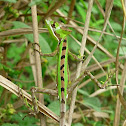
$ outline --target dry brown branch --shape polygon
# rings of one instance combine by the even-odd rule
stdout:
[[[91,80],[92,79],[89,79],[85,81],[78,86],[78,88],[81,88],[87,85]],[[96,74],[95,78],[98,79],[106,75],[106,73],[101,73],[97,75]]]
[[[97,45],[101,39],[103,35],[103,33],[105,30],[107,26],[110,16],[113,5],[113,0],[109,1],[107,0],[106,3],[106,9],[105,13],[104,24],[103,29],[99,38],[98,41],[95,46],[97,47]],[[92,49],[95,50],[95,49],[96,48]],[[93,51],[92,50],[92,52],[93,52]]]
[[[116,108],[115,113],[114,126],[119,126],[120,116],[121,109],[121,105],[119,95],[117,98]],[[119,90],[120,90],[121,95],[123,95],[123,92],[126,79],[126,63],[125,61],[124,69],[123,70],[121,79],[120,84]]]
[[[101,94],[110,90],[117,89],[117,85],[115,83],[115,87],[114,85],[110,86],[106,89],[100,89],[89,95],[91,96],[88,97],[95,97]],[[126,86],[125,87],[126,89]]]
[[[114,57],[106,61],[100,63],[102,67],[103,66],[104,66],[108,64],[116,62],[116,58]],[[99,66],[96,64],[94,64],[86,68],[86,70],[93,71],[99,69]],[[120,55],[119,60],[126,59],[126,56],[121,56]],[[123,66],[122,69],[124,68]]]
[[[122,27],[122,29],[120,37],[119,44],[117,49],[116,60],[116,80],[117,86],[119,82],[118,81],[118,73],[119,59],[119,52],[121,44],[122,38],[124,32],[125,26],[125,11],[124,13]],[[114,126],[119,126],[120,117],[121,109],[121,105],[120,101],[121,101],[119,96],[118,95],[117,100],[115,112]],[[122,73],[122,77],[120,83],[120,89],[119,87],[120,92],[117,93],[121,93],[122,96],[123,94],[123,93],[125,81],[126,75],[125,77],[126,73],[125,70],[126,72],[126,64],[125,62],[124,68]],[[122,1],[122,5],[124,5],[123,3]],[[124,10],[124,6],[123,7]]]
[[[107,27],[107,23],[109,19],[111,11],[113,5],[113,1],[112,1],[110,6],[109,9],[108,13],[107,14],[107,18],[104,23],[104,26],[102,31],[103,31],[100,36],[93,49],[90,54],[85,61],[83,66],[83,70],[85,70],[91,59],[93,54],[95,51],[98,45],[99,41],[100,41],[104,31],[105,31],[106,27]]]
[[[11,92],[12,93],[19,97],[20,97],[19,91],[19,87],[7,79],[0,75],[0,85]],[[51,118],[57,121],[58,123],[59,121],[59,117],[57,116],[45,106],[41,103],[38,101],[38,105],[40,113],[42,113]],[[33,105],[31,95],[27,93],[27,92],[22,89],[21,88],[24,98],[26,98],[29,104]]]
[[[126,19],[126,12],[125,5],[126,3],[124,3],[124,0],[121,0],[123,10],[125,19]],[[126,1],[125,0],[125,2],[126,2]]]
[[[86,78],[84,77],[88,75],[91,79],[89,79],[83,83],[84,84],[79,85],[79,89],[80,88],[84,86],[92,80],[94,83],[95,81],[95,83],[99,88],[104,89],[107,87],[107,84],[114,74],[115,70],[114,68],[113,71],[112,69],[110,75],[107,76],[109,77],[105,80],[104,84],[102,84],[96,79],[104,76],[107,74],[103,73],[96,76],[96,77],[92,75],[89,71],[85,70],[85,72],[80,75],[81,76],[77,78],[79,79],[75,80],[75,81],[72,85],[68,90],[68,94],[70,94],[78,84],[78,83],[82,81],[82,79]]]
[[[21,28],[17,29],[13,29],[1,32],[0,33],[0,38],[3,37],[11,36],[20,35],[29,34],[33,33],[33,29],[31,28]],[[44,32],[48,32],[47,29],[43,28],[38,31],[40,33]]]
[[[72,16],[72,12],[73,12],[76,1],[77,0],[71,0],[70,8],[68,14],[67,24],[68,22],[69,24],[69,21]]]
[[[94,32],[98,32],[99,33],[104,32],[103,33],[103,34],[107,35],[112,36],[114,37],[115,35],[111,33],[106,32],[104,31],[105,32],[102,31],[97,29],[89,28],[88,30]],[[83,31],[84,27],[76,26],[74,26],[67,24],[63,26],[74,28],[77,29],[82,29]],[[120,36],[116,35],[117,39],[120,39]],[[121,39],[126,40],[126,38],[122,37],[124,38]],[[71,36],[71,35],[70,34],[70,36]]]
[[[126,126],[126,119],[123,123],[123,126]]]
[[[60,1],[62,0],[58,0],[52,8],[48,10],[49,11],[45,14],[44,19],[46,19],[56,11],[56,9],[57,9],[63,4],[67,1],[65,0]]]
[[[102,67],[95,57],[92,55],[93,60],[97,63],[95,64],[99,64],[98,65],[104,73],[105,73],[104,69]],[[81,46],[81,43],[75,38],[71,35],[70,36]],[[90,56],[90,51],[86,48],[85,47],[85,52],[89,54]]]
[[[85,69],[91,72],[97,70],[101,69],[100,68],[98,64],[95,64],[91,65]],[[116,58],[111,58],[113,59],[110,59],[106,61],[100,63],[100,64],[102,67],[115,62],[116,60]],[[119,60],[126,59],[126,57],[125,56],[121,56],[120,58],[119,56]],[[73,72],[71,76],[72,79],[73,75],[75,78],[76,72]],[[80,71],[83,72],[83,70]],[[123,70],[123,67],[122,68]]]
[[[20,39],[10,40],[6,40],[1,43],[7,44],[16,43],[21,43],[26,42],[26,39],[24,38]]]
[[[117,50],[116,59],[116,80],[118,86],[118,73],[119,59],[119,53],[121,45],[122,37],[124,32],[125,26],[125,18],[123,18],[122,29],[120,38],[119,43]]]
[[[98,48],[109,57],[112,58],[114,58],[114,56],[106,49],[100,44],[98,42],[97,48]],[[90,42],[91,41],[95,46],[97,42],[91,37],[90,37],[88,34],[87,38]],[[64,15],[60,10],[56,10],[58,14],[59,13],[61,16],[65,16]],[[69,21],[71,22],[69,23],[75,27],[79,25],[75,24],[73,21]],[[77,29],[79,28],[75,29],[76,30],[80,33],[83,34],[83,30],[81,29]],[[119,66],[122,70],[123,69],[123,65],[121,64],[119,64]],[[103,31],[103,33],[104,33],[104,32]]]
[[[58,92],[54,90],[50,89],[44,89],[46,88],[40,89],[41,88],[36,88],[36,93],[46,93],[53,96],[58,96]]]
[[[39,46],[37,45],[39,45],[39,41],[38,28],[37,13],[36,5],[33,5],[31,8],[32,14],[32,18],[33,30],[33,34],[35,46],[35,50],[39,50]],[[35,60],[36,74],[37,85],[40,89],[41,88],[43,87],[42,76],[42,71],[41,64],[40,53],[37,51],[35,51]],[[40,117],[40,126],[46,126],[46,123],[45,118],[43,114],[41,114]],[[39,101],[44,104],[44,98],[42,94],[39,94],[38,97]]]
[[[37,82],[36,73],[35,60],[35,56],[33,55],[34,53],[34,51],[31,47],[29,51],[29,56],[30,64],[34,64],[35,65],[31,65],[32,69],[33,76],[34,78],[35,86],[37,86]]]
[[[38,118],[43,114],[49,117],[46,121],[47,125],[52,126],[59,125],[60,121],[60,117],[56,116],[54,113],[44,106],[44,104],[34,100],[36,97],[35,92],[38,100],[38,93],[44,95],[44,93],[49,94],[51,99],[58,96],[58,92],[56,88],[56,82],[54,81],[56,77],[56,61],[53,60],[57,58],[52,54],[52,58],[43,57],[48,59],[46,60],[41,57],[41,63],[40,60],[40,53],[42,57],[46,55],[42,53],[38,51],[40,50],[38,37],[38,33],[43,33],[39,35],[40,37],[46,41],[52,51],[57,47],[54,47],[55,43],[47,36],[48,30],[40,27],[46,27],[43,22],[45,18],[51,18],[55,21],[58,22],[62,21],[69,24],[60,24],[66,27],[70,27],[72,29],[71,37],[76,41],[68,41],[69,45],[69,49],[75,53],[80,53],[78,48],[81,47],[81,54],[82,56],[85,50],[85,57],[86,61],[82,64],[81,62],[77,67],[79,60],[74,60],[70,54],[70,59],[68,59],[68,63],[70,72],[68,72],[70,77],[69,80],[70,84],[68,84],[67,91],[69,96],[67,104],[68,106],[70,102],[71,93],[76,87],[79,84],[78,88],[82,88],[78,94],[77,99],[79,100],[75,100],[76,96],[76,92],[72,94],[74,100],[71,103],[70,114],[68,109],[66,115],[66,119],[68,119],[68,123],[70,124],[65,126],[77,125],[73,123],[84,123],[84,125],[90,125],[85,122],[84,117],[90,117],[91,120],[96,122],[100,121],[100,123],[105,122],[105,125],[110,125],[111,122],[115,126],[121,125],[125,126],[126,121],[124,117],[120,119],[120,115],[122,116],[124,112],[121,113],[121,105],[126,109],[126,102],[123,95],[123,91],[126,86],[124,86],[126,75],[126,63],[124,64],[126,57],[124,53],[125,49],[125,42],[126,38],[122,35],[125,27],[125,21],[123,21],[122,32],[121,34],[120,29],[120,20],[123,16],[126,17],[126,8],[125,6],[126,0],[121,0],[122,4],[122,9],[121,4],[117,6],[114,0],[105,0],[101,2],[100,0],[95,0],[94,10],[92,12],[90,23],[90,29],[88,25],[89,23],[90,14],[87,14],[86,18],[80,13],[87,10],[87,1],[66,0],[64,1],[59,0],[47,1],[43,3],[47,6],[42,6],[37,3],[37,12],[33,5],[32,12],[28,10],[29,8],[29,0],[20,1],[20,0],[15,3],[8,2],[2,1],[0,3],[0,48],[0,85],[3,86],[0,98],[0,103],[4,106],[9,103],[12,95],[15,94],[19,97],[21,95],[21,99],[18,99],[14,104],[14,109],[18,109],[17,111],[25,112],[29,112],[29,110],[22,110],[21,106],[26,105],[26,104],[22,97],[26,98],[29,104],[33,105],[34,103],[34,108],[37,107],[37,102],[38,102],[39,114],[36,114]],[[116,98],[115,93],[117,87],[117,102],[115,112],[115,121],[112,120],[107,112],[97,112],[91,108],[93,107],[87,105],[83,103],[83,93],[89,91],[95,91],[88,97],[97,97],[103,103],[106,101],[110,106],[114,106],[110,109],[114,112],[113,108],[116,106],[112,100]],[[87,84],[91,81],[94,81],[100,85],[100,80],[98,83],[97,79],[102,80],[109,71],[115,69],[116,64],[116,79],[117,84],[114,82],[115,78],[112,78],[112,85],[108,84],[107,89],[94,90],[98,88],[92,85],[90,88]],[[27,46],[26,50],[22,53],[17,53],[22,56],[21,60],[17,59],[17,54],[13,54],[17,51],[22,52],[21,48],[24,48],[24,44],[28,44],[28,40],[24,38],[33,33],[34,31],[34,46],[31,48]],[[17,82],[21,84],[27,88],[30,81],[32,85],[35,82],[36,89],[34,94],[32,96],[23,89],[20,95],[20,88],[13,83],[12,80]],[[25,24],[27,24],[28,28],[13,29],[12,21],[19,21]],[[111,94],[103,100],[104,92],[111,92]],[[42,85],[42,79],[44,79],[44,88],[38,88],[38,86]],[[101,107],[101,110],[108,110],[111,108],[107,106],[108,107]],[[19,74],[17,69],[21,71],[21,80],[17,77]],[[41,65],[43,65],[43,77],[40,71],[39,73],[38,69],[41,71]],[[11,5],[12,12],[5,9]],[[45,125],[45,121],[40,121],[41,125]],[[46,44],[41,41],[41,46],[46,46]],[[30,67],[32,67],[32,73],[28,72]],[[78,41],[83,37],[82,44]],[[87,79],[87,74],[93,79]],[[86,69],[93,74],[87,73],[86,75]],[[31,12],[32,14],[33,24],[31,21]],[[78,43],[77,44],[77,48],[75,47],[74,42]],[[15,46],[20,49],[13,50]],[[115,53],[116,49],[118,51],[115,58]],[[88,36],[86,32],[91,31]],[[101,35],[97,41],[98,34]],[[18,16],[16,16],[14,12],[17,12]],[[23,80],[25,76],[28,80]],[[102,39],[103,37],[101,43],[97,43]],[[102,2],[106,2],[104,6]],[[88,10],[93,7],[91,5]],[[120,32],[120,36],[116,36]],[[121,51],[121,43],[123,47]],[[81,78],[74,79],[79,76]],[[46,56],[51,56],[49,53]],[[27,57],[29,57],[30,63],[27,58]],[[89,0],[89,2],[93,1],[93,0]],[[37,17],[39,20],[37,23]],[[116,45],[118,44],[118,50]],[[29,50],[29,56],[27,54]],[[85,90],[85,84],[87,88]],[[114,25],[118,24],[117,27]],[[93,49],[93,51],[88,51]],[[18,66],[13,66],[16,64]],[[33,79],[31,74],[33,74]],[[109,82],[107,80],[105,83]],[[73,109],[75,111],[73,114]],[[112,14],[110,18],[111,12]],[[86,23],[84,20],[86,19]],[[79,66],[81,69],[80,71]]]
[[[8,79],[18,82],[25,83],[33,83],[35,81],[33,80],[27,80],[29,81],[25,80],[15,79],[8,76]]]
[[[97,0],[95,0],[96,3],[99,9],[104,17],[105,19],[105,13],[101,6],[99,1]],[[110,23],[108,20],[108,24],[110,28],[114,34],[114,35],[118,41],[118,38]],[[109,5],[109,1],[107,1],[108,3]],[[111,1],[110,0],[110,2],[111,2]]]
[[[86,17],[85,26],[84,25],[85,28],[83,32],[83,36],[82,41],[80,52],[81,56],[83,56],[86,43],[86,42],[88,31],[89,24],[91,13],[92,8],[93,4],[93,0],[90,0],[88,4],[88,8]],[[71,125],[72,121],[72,116],[74,109],[75,102],[77,93],[77,87],[73,90],[72,95],[70,107],[68,120],[68,124]],[[81,61],[78,65],[76,77],[77,79],[79,77],[81,72],[82,63]]]

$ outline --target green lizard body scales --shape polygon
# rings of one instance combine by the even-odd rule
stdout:
[[[61,112],[65,112],[66,110],[66,103],[67,89],[68,78],[67,69],[67,59],[68,47],[66,39],[65,39],[61,41],[59,47],[60,45],[59,50],[59,54],[58,67],[58,71],[61,71],[59,72],[58,73],[58,92],[61,103]]]
[[[68,30],[64,27],[60,27],[60,26],[57,22],[46,20],[46,23],[49,31],[55,40],[57,40],[59,44],[58,49],[59,49],[58,54],[58,58],[57,77],[58,89],[58,93],[60,101],[60,126],[65,126],[65,120],[66,104],[67,89],[68,79],[68,68],[67,70],[68,60],[67,58],[68,54],[68,43],[66,39],[66,36],[72,32]]]

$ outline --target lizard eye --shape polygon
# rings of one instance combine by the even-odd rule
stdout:
[[[55,24],[54,22],[51,26],[54,28],[55,28]]]

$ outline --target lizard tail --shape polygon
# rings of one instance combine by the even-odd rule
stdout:
[[[60,69],[61,77],[61,99],[60,112],[61,116],[60,114],[60,126],[65,126],[65,116],[66,108],[66,104],[65,101],[66,103],[66,98],[65,94],[66,90],[65,85],[65,78],[66,80],[65,76],[65,72],[67,72],[67,70],[65,70],[65,64],[66,50],[67,43],[66,42],[66,38],[63,42],[62,51],[61,57],[61,61],[60,65],[61,65]]]

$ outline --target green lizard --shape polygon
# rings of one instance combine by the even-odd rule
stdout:
[[[58,41],[59,46],[58,57],[58,68],[57,72],[58,72],[57,76],[58,84],[58,93],[61,104],[60,111],[61,115],[60,113],[60,124],[61,126],[65,126],[65,120],[66,104],[67,89],[68,79],[68,69],[67,71],[68,67],[67,69],[68,65],[67,67],[68,61],[68,43],[66,37],[69,33],[70,35],[70,30],[67,30],[63,27],[59,27],[61,26],[57,23],[56,23],[53,21],[46,20],[46,22],[48,29],[50,33],[53,37],[54,39]]]

